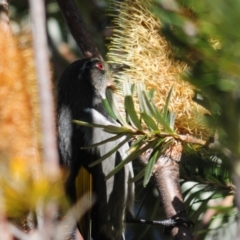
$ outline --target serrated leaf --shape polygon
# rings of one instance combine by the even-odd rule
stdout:
[[[110,105],[107,99],[102,99],[102,101],[104,108],[109,115],[111,117],[115,120],[117,120],[117,118]]]
[[[95,166],[100,163],[104,160],[110,156],[115,152],[126,143],[131,139],[131,136],[127,136],[126,138],[115,147],[107,153],[104,155],[99,159],[98,160],[93,162],[94,163],[89,164],[89,167],[91,167]]]
[[[153,119],[148,115],[145,113],[141,113],[141,117],[144,121],[149,129],[154,131],[159,132],[158,126],[157,125]]]
[[[132,125],[139,130],[142,130],[142,127],[136,112],[135,110],[132,96],[125,96],[125,108],[127,112],[129,119],[131,123],[131,125]]]

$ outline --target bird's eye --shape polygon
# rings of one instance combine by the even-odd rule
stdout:
[[[101,62],[97,62],[96,65],[97,68],[102,71],[104,70],[104,66]]]

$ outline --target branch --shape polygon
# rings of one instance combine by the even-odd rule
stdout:
[[[185,135],[181,134],[179,136],[180,140],[186,143],[198,144],[203,146],[207,144],[207,141],[200,139],[197,138],[188,134]]]
[[[77,6],[74,1],[75,0],[67,0],[69,1],[63,0],[57,0],[59,6],[65,19],[69,29],[76,42],[80,49],[82,53],[85,57],[96,57],[100,59],[102,59],[102,58],[88,31],[83,20],[80,15]]]
[[[39,87],[42,124],[43,146],[43,151],[45,167],[46,173],[52,174],[56,176],[59,172],[59,166],[57,150],[56,132],[56,128],[54,110],[54,106],[52,92],[50,68],[49,65],[48,50],[46,32],[45,11],[44,4],[44,0],[34,0],[36,1],[29,0],[31,18],[33,27],[33,38],[35,54],[35,59],[37,75]]]
[[[155,185],[162,200],[163,208],[166,215],[167,219],[169,219],[177,215],[177,216],[182,218],[187,219],[183,200],[180,188],[179,181],[179,163],[177,163],[181,160],[182,152],[182,146],[180,142],[175,141],[166,151],[164,155],[161,155],[157,161],[154,166],[153,173],[153,180]],[[171,230],[171,234],[174,240],[189,240],[193,239],[192,234],[188,226],[182,225],[175,226]],[[152,152],[152,149],[150,149],[138,158],[141,164],[146,165],[150,156]]]
[[[0,211],[0,234],[1,232],[0,236],[0,240],[13,240],[13,237],[11,233],[11,229],[9,227],[7,219],[4,213],[2,212],[4,211]],[[2,205],[2,202],[1,203]]]
[[[168,148],[164,155],[160,156],[154,167],[153,174],[153,178],[156,187],[162,200],[163,208],[168,219],[173,217],[177,215],[185,219],[187,218],[186,216],[184,204],[180,188],[179,181],[179,166],[178,162],[180,161],[182,152],[182,146],[180,142],[176,142]],[[174,240],[188,240],[192,239],[192,234],[188,226],[182,225],[175,226],[171,230],[171,234]]]
[[[10,0],[0,0],[0,22],[2,26],[9,28],[9,18],[8,14],[9,4]]]

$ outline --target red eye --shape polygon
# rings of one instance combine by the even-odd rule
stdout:
[[[104,70],[104,66],[101,62],[97,62],[96,65],[97,68],[102,71]]]

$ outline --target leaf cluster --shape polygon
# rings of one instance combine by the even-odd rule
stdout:
[[[172,89],[170,91],[163,109],[158,110],[153,101],[153,91],[146,91],[141,83],[137,84],[137,90],[138,100],[140,104],[140,112],[136,111],[133,96],[135,86],[128,82],[124,82],[123,87],[124,101],[124,105],[126,113],[125,116],[120,112],[116,98],[110,89],[107,92],[107,99],[104,100],[104,105],[110,116],[117,120],[121,123],[121,126],[113,125],[100,125],[88,123],[76,120],[74,122],[83,126],[103,128],[103,131],[117,135],[102,142],[89,146],[91,148],[103,144],[107,142],[116,140],[126,136],[126,138],[109,152],[90,165],[90,167],[94,166],[105,160],[110,155],[117,151],[122,145],[131,140],[132,143],[128,151],[128,156],[115,167],[106,177],[106,179],[110,178],[126,164],[132,161],[151,149],[152,151],[148,160],[144,168],[132,179],[129,181],[135,181],[143,178],[143,185],[146,186],[150,179],[152,174],[153,166],[161,154],[163,154],[172,142],[180,138],[174,129],[175,119],[174,113],[169,112],[168,107],[171,95]]]

